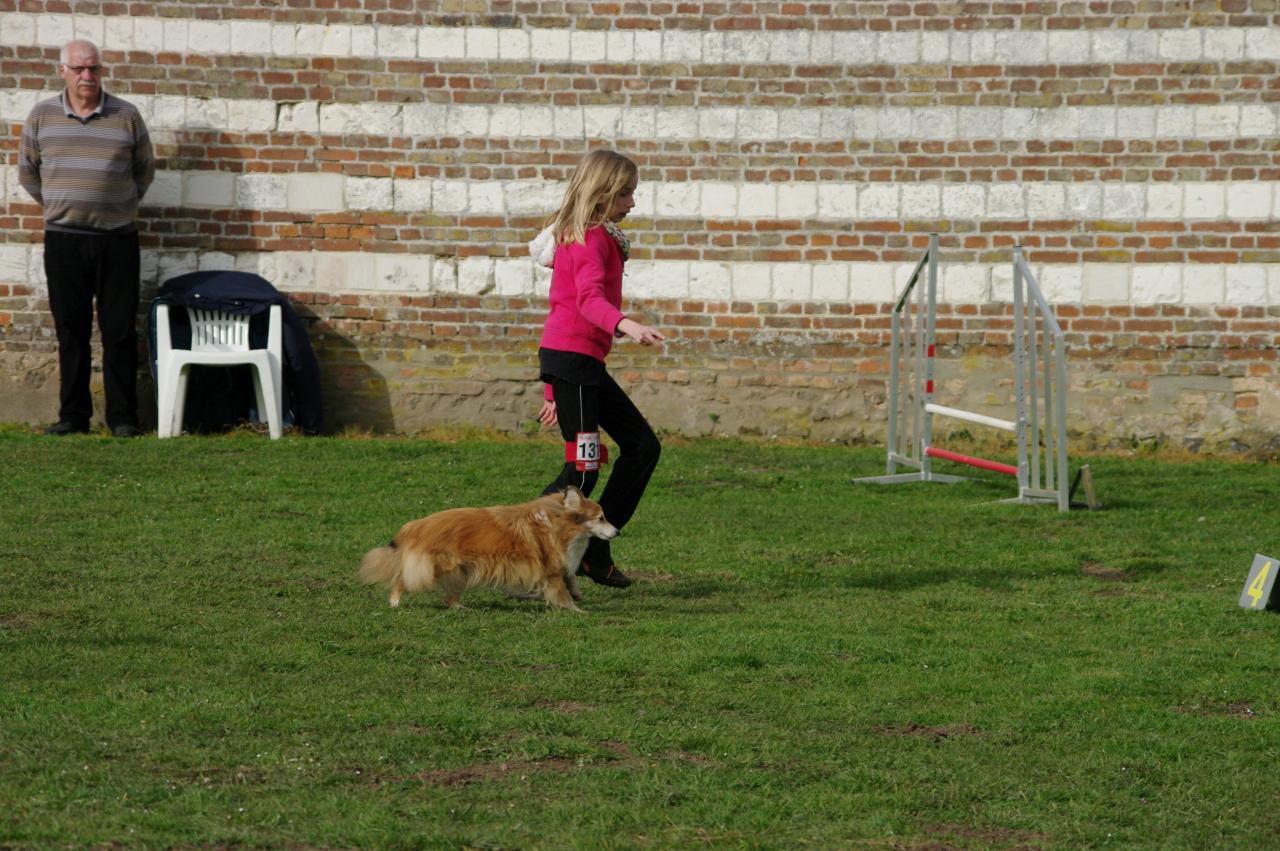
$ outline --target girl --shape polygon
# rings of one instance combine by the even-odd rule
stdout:
[[[547,220],[548,227],[530,246],[536,258],[553,268],[549,297],[549,310],[539,348],[540,376],[545,383],[543,404],[537,418],[544,426],[558,423],[566,445],[565,463],[557,478],[542,492],[547,495],[573,485],[589,496],[607,459],[598,434],[602,427],[619,446],[619,454],[599,502],[608,521],[620,529],[631,519],[660,456],[660,443],[647,421],[606,370],[605,361],[615,338],[624,336],[647,347],[663,342],[665,335],[622,314],[622,269],[629,252],[629,242],[617,225],[632,208],[639,175],[633,161],[613,151],[597,150],[584,157],[573,173],[559,210]],[[603,585],[624,588],[632,583],[614,564],[609,542],[592,538],[577,572]]]

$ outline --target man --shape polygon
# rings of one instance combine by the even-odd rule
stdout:
[[[140,259],[136,215],[138,204],[155,176],[152,147],[144,122],[136,107],[102,90],[102,61],[97,46],[86,40],[72,40],[62,48],[58,70],[66,86],[61,95],[38,102],[26,119],[19,147],[19,181],[43,209],[45,224],[44,264],[50,305],[59,345],[60,397],[59,420],[45,432],[58,435],[88,432],[92,413],[90,383],[92,321],[95,298],[103,350],[103,369],[107,425],[116,437],[137,437],[137,329]]]

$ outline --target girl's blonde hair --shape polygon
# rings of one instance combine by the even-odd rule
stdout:
[[[547,219],[544,225],[552,227],[557,243],[582,242],[586,229],[603,223],[614,202],[638,175],[638,168],[632,160],[611,150],[596,150],[589,153],[580,161],[571,177],[559,210]]]

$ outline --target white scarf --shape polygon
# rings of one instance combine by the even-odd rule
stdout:
[[[557,245],[552,226],[547,226],[532,240],[528,244],[530,254],[538,265],[552,269]],[[629,257],[630,244],[628,239],[615,222],[604,220],[603,225],[607,232],[619,247],[625,262]]]

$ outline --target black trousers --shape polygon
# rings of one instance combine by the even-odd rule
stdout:
[[[613,467],[599,501],[608,522],[620,529],[630,520],[635,511],[659,459],[661,447],[657,437],[641,413],[610,375],[605,372],[599,386],[586,386],[551,378],[550,382],[557,410],[559,427],[566,442],[575,441],[578,432],[604,431],[618,444],[618,457],[604,466]],[[599,471],[579,471],[573,462],[566,462],[557,477],[542,493],[549,494],[573,485],[589,496],[599,478]],[[601,569],[614,563],[608,542],[592,538],[583,560]]]
[[[138,322],[140,255],[138,233],[92,235],[45,231],[44,263],[50,304],[59,347],[60,393],[59,420],[88,424],[93,414],[90,388],[92,319],[96,299],[103,354],[103,376],[108,427],[137,423]]]

